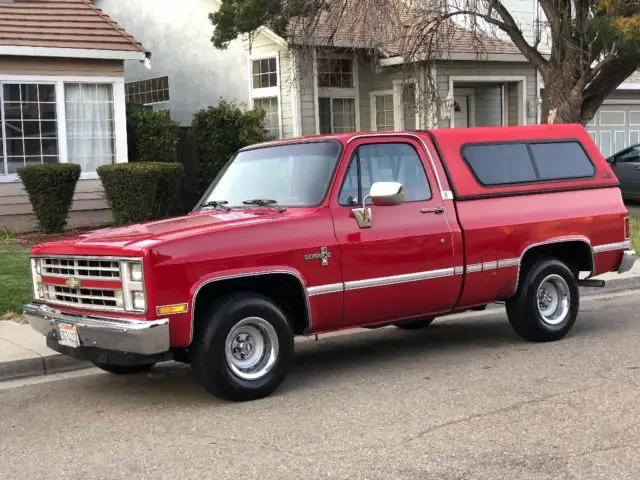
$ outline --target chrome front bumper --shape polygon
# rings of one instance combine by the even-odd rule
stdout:
[[[37,304],[27,304],[24,309],[25,318],[34,329],[47,337],[59,338],[59,324],[66,324],[75,325],[80,342],[80,347],[90,347],[112,351],[145,355],[151,355],[165,353],[170,349],[169,334],[169,323],[168,319],[148,321],[91,316],[81,316],[61,312],[45,305]]]
[[[624,251],[621,262],[617,271],[618,274],[624,273],[630,270],[634,266],[637,256],[635,250],[629,249]]]

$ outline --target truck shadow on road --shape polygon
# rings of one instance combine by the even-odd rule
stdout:
[[[319,390],[331,383],[343,381],[354,375],[360,378],[379,374],[381,370],[397,370],[405,373],[410,369],[416,370],[416,374],[423,375],[426,369],[437,372],[450,366],[453,358],[458,367],[468,365],[478,369],[489,368],[504,357],[534,350],[548,351],[551,356],[556,349],[563,349],[575,341],[582,342],[603,332],[611,333],[612,324],[601,321],[588,311],[581,314],[572,332],[563,341],[541,344],[526,342],[515,334],[505,318],[496,316],[452,320],[438,320],[424,330],[406,331],[391,327],[374,330],[357,330],[338,336],[319,337],[319,341],[307,340],[297,344],[293,368],[287,380],[273,396],[278,397],[307,390]],[[117,378],[111,377],[110,382],[96,381],[99,396],[115,396],[126,394],[130,400],[140,399],[141,404],[156,403],[160,405],[183,404],[186,398],[191,402],[210,406],[215,399],[202,390],[187,365],[170,363],[157,365],[149,374]]]

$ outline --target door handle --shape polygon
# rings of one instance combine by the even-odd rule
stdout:
[[[634,166],[634,168],[632,169],[636,170],[640,170],[640,165],[638,166]]]
[[[433,213],[437,215],[441,214],[445,212],[445,209],[442,207],[437,207],[433,208],[421,208],[420,211],[422,213]]]

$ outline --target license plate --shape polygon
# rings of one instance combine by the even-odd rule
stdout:
[[[76,327],[76,325],[68,324],[59,324],[58,327],[59,334],[58,343],[61,345],[73,348],[77,348],[80,346],[80,342]]]

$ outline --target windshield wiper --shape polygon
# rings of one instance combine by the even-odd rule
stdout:
[[[276,200],[266,199],[253,199],[249,200],[246,200],[241,203],[248,205],[255,205],[260,206],[271,207],[275,208],[279,212],[283,212],[287,209],[278,205]]]
[[[204,203],[199,207],[201,208],[205,208],[209,207],[216,208],[221,208],[227,211],[231,211],[231,208],[227,206],[228,202],[229,201],[219,200],[221,201],[211,200],[213,201],[208,201]]]

